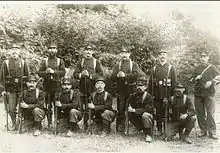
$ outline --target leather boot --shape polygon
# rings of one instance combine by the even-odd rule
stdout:
[[[11,116],[12,126],[12,131],[15,131],[17,129],[16,120],[16,115],[14,114],[9,115]]]
[[[110,125],[111,125],[109,121],[105,120],[103,120],[103,131],[108,135],[110,132]]]
[[[188,138],[190,137],[188,137],[191,131],[185,130],[184,134],[183,135],[182,140],[188,144],[192,144],[192,141]]]

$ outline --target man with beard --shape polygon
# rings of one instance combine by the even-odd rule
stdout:
[[[138,76],[140,76],[142,72],[141,71],[137,63],[131,60],[130,57],[131,53],[125,48],[123,47],[119,55],[121,58],[121,59],[118,64],[114,67],[111,78],[112,78],[113,81],[116,82],[117,90],[116,88],[117,96],[117,107],[118,113],[116,121],[116,131],[121,133],[125,133],[125,112],[126,102],[130,94],[134,93],[135,91],[135,84],[137,80]]]
[[[195,106],[196,110],[198,119],[198,123],[201,130],[201,134],[198,136],[203,137],[207,136],[207,131],[209,134],[209,138],[214,139],[218,139],[216,135],[216,124],[214,119],[215,105],[214,97],[215,93],[215,89],[214,87],[216,83],[215,77],[219,77],[219,73],[215,67],[211,64],[209,64],[209,56],[206,52],[202,52],[200,55],[200,59],[201,63],[198,67],[195,68],[191,81],[194,82],[195,86],[194,86]]]
[[[153,101],[152,97],[146,90],[148,86],[148,80],[145,76],[141,76],[143,77],[138,78],[137,83],[137,92],[136,92],[129,97],[128,101],[129,107],[128,105],[129,119],[130,121],[138,130],[139,131],[143,130],[144,133],[146,137],[145,136],[145,141],[147,142],[151,142],[152,140],[152,133],[151,133],[153,126]]]
[[[111,94],[105,91],[105,81],[103,77],[98,77],[95,82],[95,84],[96,92],[92,93],[91,96],[91,101],[92,102],[88,103],[88,108],[91,109],[92,109],[92,119],[94,120],[96,127],[96,132],[98,135],[101,131],[102,136],[105,136],[109,134],[110,132],[110,126],[111,124],[114,120],[115,116],[115,112],[113,111],[112,104],[112,100],[113,98]]]
[[[93,55],[94,52],[92,47],[91,46],[87,46],[85,49],[84,54],[84,58],[80,61],[77,63],[76,68],[74,72],[74,78],[81,81],[79,82],[80,86],[79,88],[81,93],[81,102],[84,106],[84,109],[87,110],[87,105],[89,96],[93,91],[94,90],[93,87],[94,80],[99,76],[103,76],[103,69],[101,64],[100,61],[94,58]],[[87,128],[87,122],[88,116],[86,115],[84,115],[84,125],[85,131]]]
[[[180,83],[178,83],[175,88],[175,95],[170,98],[169,100],[168,109],[172,111],[169,111],[171,115],[171,122],[176,122],[178,126],[175,127],[179,129],[177,130],[179,134],[180,139],[189,144],[193,143],[192,142],[188,137],[194,126],[196,120],[195,109],[193,105],[193,104],[188,96],[184,94],[185,89],[183,85]],[[175,132],[170,138],[172,139],[176,134]]]
[[[8,104],[7,104],[10,117],[11,117],[12,125],[12,130],[16,130],[16,113],[17,115],[16,109],[18,102],[18,98],[21,92],[21,81],[23,76],[23,80],[24,86],[25,88],[25,78],[27,78],[29,74],[29,69],[27,64],[22,58],[21,60],[19,56],[20,52],[20,46],[16,44],[14,44],[9,51],[11,53],[11,57],[3,62],[1,69],[0,80],[1,84],[5,84],[4,90],[6,90],[2,92],[2,95],[7,97]]]
[[[24,128],[26,124],[27,126],[25,127],[29,128],[32,127],[33,124],[35,129],[34,132],[34,136],[37,136],[41,134],[40,129],[41,131],[42,126],[41,123],[42,121],[45,117],[45,93],[37,88],[36,87],[38,79],[38,76],[31,74],[29,77],[27,84],[28,88],[29,89],[24,92],[23,100],[20,99],[21,105],[22,110],[23,108],[24,124]]]
[[[80,96],[79,92],[75,91],[71,89],[72,87],[71,79],[69,78],[63,78],[62,85],[62,91],[58,94],[56,96],[56,100],[55,105],[58,109],[58,120],[60,120],[62,118],[68,118],[69,127],[68,131],[66,135],[67,137],[71,137],[73,134],[73,132],[76,132],[79,128],[77,124],[82,118],[83,114],[82,113],[82,109],[80,101]]]
[[[53,43],[51,43],[48,48],[49,57],[43,60],[41,63],[39,70],[38,75],[44,79],[43,87],[45,92],[46,92],[46,103],[48,111],[47,112],[48,126],[49,128],[52,123],[52,102],[54,105],[55,99],[55,93],[58,92],[59,92],[60,82],[60,78],[64,77],[65,73],[65,68],[64,61],[56,56],[57,54],[57,45]]]
[[[151,72],[149,83],[149,87],[148,90],[151,95],[154,96],[154,105],[156,109],[156,115],[157,127],[158,135],[162,135],[162,122],[164,121],[165,113],[165,108],[163,103],[166,102],[167,102],[168,98],[169,98],[174,95],[174,90],[176,82],[176,75],[174,66],[167,62],[167,53],[165,50],[161,50],[158,54],[159,61],[153,68]]]

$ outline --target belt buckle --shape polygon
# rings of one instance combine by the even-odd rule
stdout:
[[[162,85],[163,83],[163,81],[159,81],[159,85]]]
[[[19,80],[17,78],[14,80],[16,84],[17,82],[18,84]]]

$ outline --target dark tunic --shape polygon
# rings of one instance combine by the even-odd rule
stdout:
[[[105,92],[105,91],[100,93],[96,92],[94,98],[91,99],[93,99],[93,103],[95,106],[95,111],[102,112],[104,112],[104,110],[113,110],[112,106],[112,102],[113,98],[111,94],[109,93],[108,93],[106,101],[104,100]],[[91,94],[94,95],[94,93]]]
[[[219,76],[219,73],[217,69],[212,64],[204,73],[202,76],[203,77],[199,80],[197,82],[194,87],[194,95],[197,96],[205,96],[203,97],[209,96],[213,96],[215,93],[214,84],[213,80],[218,74]],[[199,65],[199,66],[195,68],[193,73],[192,78],[194,78],[194,79],[204,71],[209,65],[210,64],[205,64],[207,65]],[[210,88],[206,89],[205,86],[205,85],[207,81],[212,81],[212,84]]]
[[[3,85],[5,80],[6,91],[11,92],[15,92],[20,91],[21,83],[21,77],[22,75],[28,77],[29,75],[29,71],[27,63],[24,60],[24,64],[23,66],[22,61],[23,60],[19,59],[15,61],[14,59],[9,59],[8,62],[8,67],[5,60],[3,63],[1,68],[0,81]],[[24,85],[25,88],[26,86],[25,81],[28,79],[23,79]],[[16,81],[18,78],[18,82]]]
[[[143,96],[144,92],[140,93],[137,92],[135,93],[134,94],[130,96],[128,101],[131,107],[135,109],[136,109],[136,114],[141,115],[145,112],[151,113],[152,115],[153,111],[153,101],[152,97],[148,92],[147,94],[144,100],[143,101]]]
[[[169,64],[170,63],[166,63],[162,66],[159,62],[156,66],[155,71],[154,68],[151,70],[151,74],[149,82],[149,86],[148,90],[152,95],[152,86],[153,84],[154,94],[155,98],[159,100],[165,98],[166,96],[166,79],[168,74]],[[172,66],[169,73],[167,85],[167,98],[172,97],[170,96],[174,95],[174,90],[176,82],[176,77],[175,68]],[[152,80],[152,73],[153,75],[153,83]]]
[[[171,119],[173,121],[179,121],[180,116],[183,114],[188,114],[188,117],[186,118],[190,118],[195,115],[195,109],[193,104],[188,96],[187,95],[186,100],[184,104],[184,98],[183,98],[184,96],[183,95],[179,97],[175,96],[172,96],[169,100],[169,104],[168,109],[169,107],[172,112]]]
[[[47,64],[46,66],[46,61],[47,59],[43,60],[41,63],[38,74],[39,76],[44,78],[44,90],[47,91],[57,91],[59,89],[60,85],[61,85],[59,79],[58,82],[57,81],[57,77],[61,78],[64,77],[65,73],[65,67],[64,62],[61,58],[60,61],[59,66],[57,62],[58,61],[56,56],[55,58],[48,58],[48,66]],[[51,68],[55,71],[53,75],[52,73],[52,78],[51,75],[47,74],[46,71],[47,68]]]

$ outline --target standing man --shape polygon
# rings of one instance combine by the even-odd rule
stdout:
[[[66,135],[67,137],[71,137],[73,134],[73,132],[76,132],[78,128],[78,127],[77,123],[81,120],[83,115],[80,100],[80,96],[79,92],[75,91],[71,89],[72,87],[71,79],[69,78],[63,78],[62,85],[62,91],[57,95],[56,96],[56,100],[55,105],[58,109],[58,120],[60,120],[62,118],[67,118],[68,120],[69,125],[67,134]]]
[[[83,104],[84,110],[86,110],[87,112],[88,99],[90,95],[93,91],[93,87],[94,81],[98,76],[103,76],[103,69],[101,64],[100,61],[94,58],[93,55],[94,52],[92,47],[91,46],[87,46],[85,49],[84,54],[84,58],[82,58],[82,60],[77,63],[76,68],[74,72],[74,78],[81,81],[79,81],[79,87],[81,94],[81,103]],[[84,125],[85,131],[87,128],[87,115],[84,115]]]
[[[201,130],[201,134],[198,136],[203,137],[207,136],[207,131],[209,135],[209,138],[214,139],[218,139],[216,135],[216,124],[214,118],[215,107],[215,103],[214,99],[215,89],[214,87],[216,83],[215,78],[215,77],[219,75],[219,73],[215,67],[208,62],[209,60],[209,56],[206,52],[202,52],[200,55],[200,66],[196,67],[193,73],[191,81],[194,82],[195,86],[194,86],[195,106],[196,110],[198,119],[198,123]]]
[[[175,88],[175,95],[173,96],[169,99],[168,108],[168,109],[172,110],[170,111],[171,117],[171,122],[173,122],[177,123],[177,125],[176,127],[179,134],[180,139],[189,144],[193,143],[192,142],[189,138],[189,135],[193,128],[195,124],[196,118],[195,110],[194,106],[192,102],[188,96],[184,94],[185,89],[183,85],[180,83],[178,83]],[[171,140],[176,134],[178,133],[173,133],[173,135],[171,136]]]
[[[34,124],[34,136],[37,136],[41,134],[42,125],[41,123],[42,121],[45,117],[45,96],[44,92],[36,88],[38,79],[38,76],[33,74],[32,73],[29,77],[27,84],[28,88],[29,89],[24,92],[23,102],[20,98],[21,106],[22,110],[23,108],[24,122],[24,123],[28,123],[29,121],[33,121],[31,125],[32,127]],[[26,124],[24,125],[28,125],[30,124]],[[27,128],[30,127],[29,125]]]
[[[145,141],[147,142],[151,142],[152,140],[152,133],[151,133],[153,126],[153,99],[152,97],[146,90],[148,86],[148,80],[145,76],[141,76],[143,77],[138,78],[137,85],[137,92],[136,92],[130,96],[128,101],[129,105],[128,107],[129,117],[130,122],[138,129],[138,131],[144,130],[143,131],[145,135]]]
[[[174,66],[167,62],[167,53],[165,50],[161,50],[158,54],[159,61],[153,68],[151,72],[151,74],[149,82],[149,86],[148,90],[154,97],[154,103],[156,110],[156,115],[157,127],[158,135],[162,135],[162,123],[164,119],[165,115],[165,108],[163,104],[165,102],[172,96],[174,95],[174,91],[176,82],[176,74]]]
[[[46,92],[46,103],[48,111],[47,113],[48,125],[49,128],[52,123],[52,115],[53,113],[52,108],[52,104],[56,103],[55,102],[55,93],[58,92],[59,92],[60,82],[60,78],[64,77],[65,73],[65,68],[64,61],[56,56],[57,54],[57,45],[53,43],[51,43],[48,48],[49,57],[43,60],[41,63],[39,70],[38,75],[44,79],[43,87],[45,92]]]
[[[117,109],[119,114],[117,115],[116,124],[116,131],[121,133],[125,133],[125,114],[126,102],[128,98],[131,93],[134,93],[135,89],[135,84],[139,75],[142,73],[137,63],[132,61],[130,58],[131,53],[125,48],[123,47],[121,51],[120,50],[120,55],[121,59],[118,64],[114,67],[113,72],[111,77],[114,82],[116,82],[117,88],[116,90],[117,94]]]
[[[98,77],[95,82],[95,87],[96,91],[91,94],[91,101],[92,102],[88,103],[88,108],[93,110],[92,111],[91,117],[93,121],[94,120],[96,127],[96,132],[102,134],[102,136],[105,136],[109,134],[110,132],[110,128],[111,124],[114,120],[115,116],[115,112],[113,110],[112,106],[112,102],[113,98],[111,94],[105,91],[105,81],[103,77]]]
[[[27,64],[24,60],[19,57],[20,51],[20,46],[16,44],[15,44],[10,48],[9,52],[11,52],[11,57],[3,62],[1,69],[0,80],[1,84],[5,84],[4,91],[2,93],[3,96],[7,96],[8,98],[8,108],[9,114],[11,118],[12,124],[12,130],[16,130],[16,118],[17,112],[16,108],[18,103],[18,97],[20,96],[21,92],[21,80],[23,76],[23,82],[24,88],[25,86],[25,80],[24,78],[27,78],[29,75],[29,69]]]

